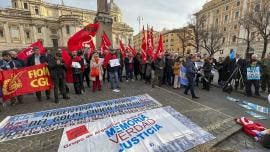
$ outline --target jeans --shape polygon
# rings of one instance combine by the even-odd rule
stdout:
[[[118,71],[114,71],[116,72],[109,72],[110,77],[111,89],[114,89],[119,88],[119,84]]]

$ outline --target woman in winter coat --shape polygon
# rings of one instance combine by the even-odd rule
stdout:
[[[100,92],[101,90],[101,82],[103,78],[103,71],[102,64],[99,58],[99,56],[96,52],[92,57],[90,63],[90,68],[91,66],[90,73],[90,78],[93,83],[93,86],[92,91],[95,92],[97,88]]]
[[[180,88],[180,84],[179,80],[180,74],[180,63],[179,59],[177,59],[174,64],[173,68],[174,76],[174,83],[173,88],[175,89]]]

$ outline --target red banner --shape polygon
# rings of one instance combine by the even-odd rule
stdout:
[[[43,64],[38,65],[15,70],[9,70],[3,71],[1,72],[2,78],[2,88],[4,102],[11,98],[21,95],[32,93],[39,91],[47,90],[53,88],[53,85],[47,65]]]
[[[30,56],[34,54],[33,49],[34,47],[38,47],[40,51],[41,54],[45,54],[45,48],[43,46],[41,41],[38,41],[32,44],[27,48],[18,53],[17,57],[22,60],[27,60]]]

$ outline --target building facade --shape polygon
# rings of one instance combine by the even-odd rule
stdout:
[[[195,52],[195,50],[193,46],[192,46],[188,44],[192,43],[191,39],[192,29],[186,28],[188,27],[182,27],[184,28],[170,30],[165,32],[163,32],[163,45],[166,51],[170,52],[170,53],[182,55],[193,53]]]
[[[0,9],[0,50],[17,49],[21,49],[26,47],[30,44],[40,39],[42,40],[45,47],[66,47],[68,39],[76,32],[78,31],[88,24],[94,22],[97,12],[92,10],[88,10],[84,9],[66,6],[63,4],[59,5],[53,4],[48,3],[43,0],[11,0],[12,6],[11,8]],[[126,42],[133,43],[133,29],[125,23],[123,21],[122,15],[121,11],[117,5],[111,0],[109,3],[110,14],[114,20],[113,25],[113,30],[112,34],[113,40],[113,46],[116,47],[117,40],[121,38],[125,40]]]
[[[182,37],[184,32],[183,32],[185,28],[182,28],[180,29],[167,30],[165,28],[164,30],[160,32],[154,31],[154,44],[155,50],[158,46],[159,36],[159,34],[162,34],[163,42],[163,46],[165,51],[170,53],[182,55],[183,53],[183,45],[181,40],[180,39],[181,35]],[[133,37],[135,49],[139,50],[141,49],[142,40],[143,36],[142,30],[141,32]],[[194,52],[194,48],[190,45],[185,47],[185,54]],[[192,30],[188,30],[187,32],[192,32]],[[192,41],[187,41],[187,43],[190,43]],[[189,35],[188,33],[187,36]]]
[[[255,10],[260,9],[261,1],[263,0],[212,0],[207,2],[200,11],[196,13],[197,20],[202,17],[205,17],[206,19],[204,26],[204,28],[208,28],[212,26],[217,26],[223,34],[222,43],[223,47],[214,56],[221,56],[225,57],[229,54],[230,50],[235,50],[238,54],[245,55],[246,48],[246,43],[244,39],[247,37],[247,33],[245,29],[239,24],[240,19],[244,17],[247,13]],[[262,54],[263,47],[263,43],[262,38],[258,37],[252,42],[251,46],[254,51],[249,53],[255,53],[258,55]],[[258,35],[254,29],[253,30],[250,36]]]

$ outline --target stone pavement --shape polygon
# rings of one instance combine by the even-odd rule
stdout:
[[[181,113],[188,117],[194,122],[218,138],[206,144],[209,146],[213,146],[222,143],[222,141],[234,133],[240,130],[240,126],[234,122],[234,117],[221,111],[221,110],[216,108],[212,108],[206,104],[201,103],[201,99],[194,101],[181,95],[180,93],[173,91],[167,88],[153,88],[141,82],[129,82],[127,83],[121,83],[121,93],[116,93],[112,92],[109,88],[108,83],[103,86],[103,90],[100,92],[92,93],[88,88],[86,94],[78,96],[79,95],[73,95],[73,90],[71,94],[70,93],[71,99],[68,101],[63,101],[62,100],[60,104],[56,104],[51,101],[35,102],[36,98],[32,95],[26,96],[24,100],[26,102],[23,104],[19,104],[12,107],[8,106],[4,111],[0,113],[0,120],[3,120],[6,116],[27,113],[70,106],[83,104],[91,102],[101,101],[111,99],[143,94],[147,93],[157,100],[165,106],[171,106]],[[62,134],[63,129],[35,136],[28,137],[10,141],[0,143],[0,152],[40,152],[38,151],[47,152],[53,152],[57,151]],[[227,148],[228,144],[225,143],[223,147],[221,148]],[[199,148],[190,150],[191,151],[197,151]],[[210,97],[208,100],[212,98]]]

